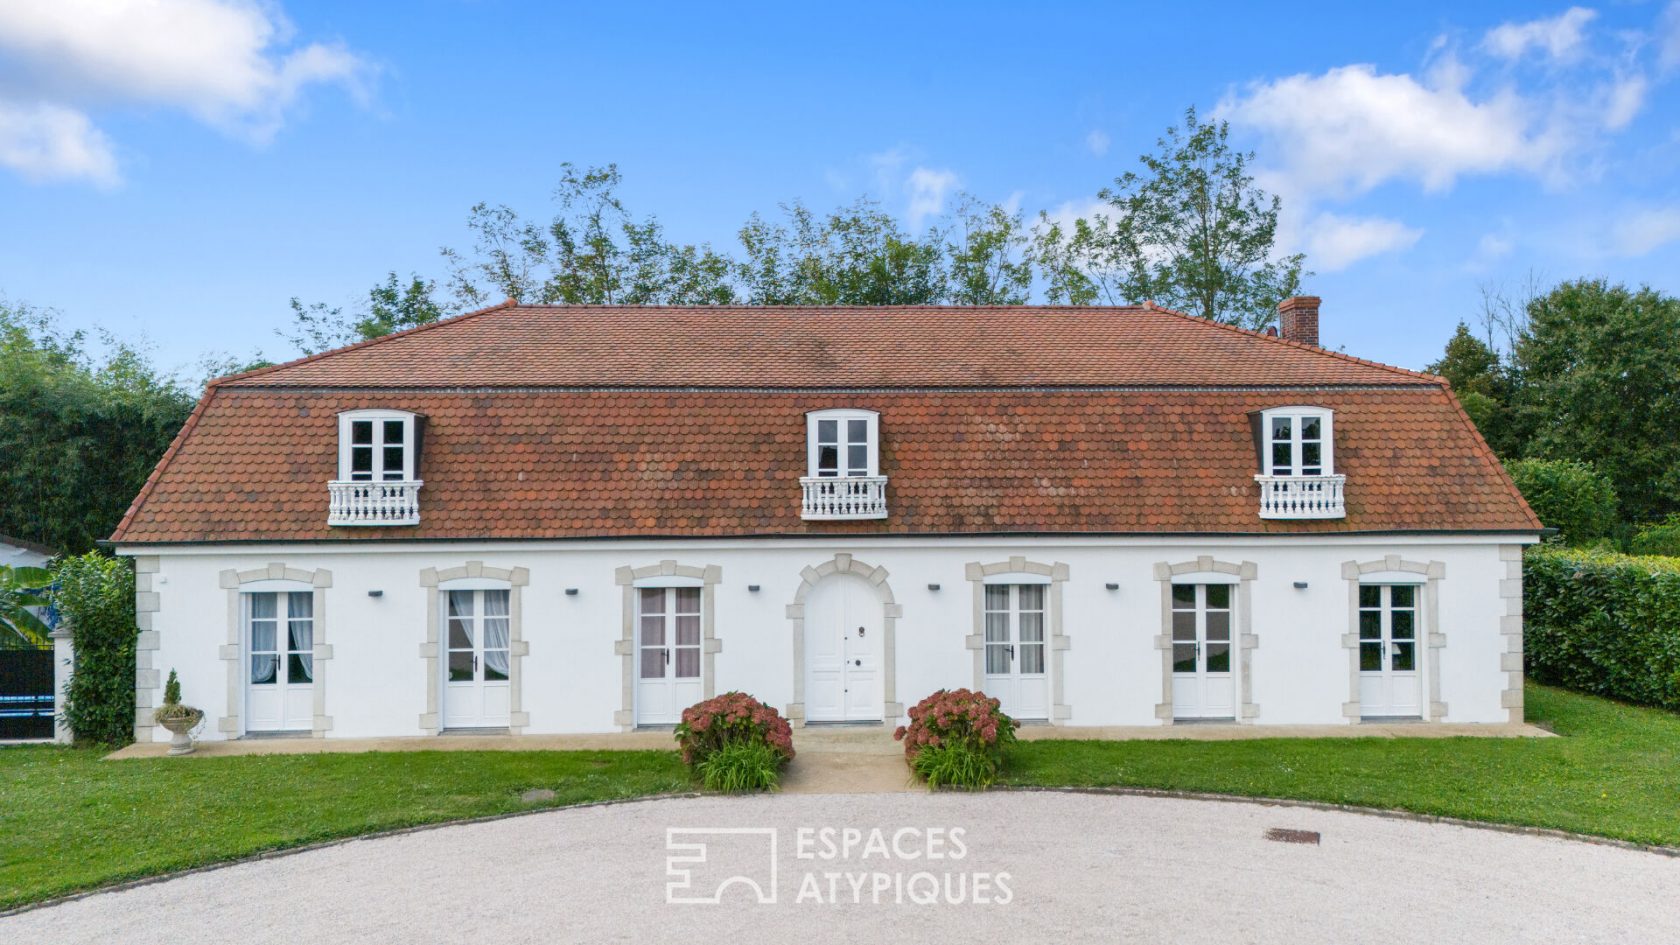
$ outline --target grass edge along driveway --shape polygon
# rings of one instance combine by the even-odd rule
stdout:
[[[24,745],[0,749],[0,911],[91,888],[309,844],[408,827],[536,809],[689,791],[692,783],[674,751],[440,751],[101,760],[105,750]],[[555,799],[531,803],[520,799],[530,789],[552,789]]]
[[[1532,684],[1526,687],[1526,718],[1565,738],[1265,739],[1223,742],[1153,741],[1118,742],[1050,740],[1017,743],[1009,748],[1000,782],[1008,786],[1061,787],[1132,787],[1312,801],[1568,831],[1652,845],[1680,846],[1680,715]]]
[[[693,786],[674,752],[409,752],[101,761],[101,750],[43,746],[0,749],[0,910],[105,885],[313,843],[407,827],[527,810],[689,791]],[[1010,747],[1002,781],[1006,786],[1133,787],[1307,800],[1563,830],[1648,844],[1680,846],[1680,716],[1530,684],[1526,717],[1567,737],[1551,739],[1264,739],[1247,741],[1027,742]],[[555,799],[532,804],[519,797],[532,787],[554,790]]]

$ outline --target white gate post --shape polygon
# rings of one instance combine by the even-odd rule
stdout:
[[[53,646],[53,653],[55,704],[54,713],[55,724],[53,742],[67,745],[73,741],[73,734],[65,713],[68,698],[70,677],[74,666],[74,644],[69,626],[61,626],[50,633]]]

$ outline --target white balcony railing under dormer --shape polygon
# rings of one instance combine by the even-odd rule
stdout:
[[[419,524],[418,493],[423,485],[422,481],[330,481],[329,486],[329,526],[398,526]]]
[[[1256,475],[1255,479],[1260,488],[1260,519],[1339,519],[1345,517],[1344,491],[1345,475],[1324,475],[1310,476]]]
[[[805,520],[853,520],[878,519],[887,517],[886,492],[887,476],[870,476],[866,477],[801,477],[803,495],[802,515]]]

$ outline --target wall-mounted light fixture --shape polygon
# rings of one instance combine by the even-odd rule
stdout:
[[[1296,589],[1307,589],[1309,585],[1307,581],[1295,581],[1292,586]]]
[[[928,590],[936,592],[941,589],[941,585],[937,583],[931,583],[927,585]]]
[[[383,590],[368,590],[367,595],[371,598],[379,598],[383,596]]]
[[[752,584],[747,587],[748,591],[752,593],[758,593],[760,590],[760,585]]]
[[[1111,591],[1117,591],[1121,585],[1115,582],[1110,582],[1106,584],[1106,588]]]
[[[574,587],[575,588],[566,588],[565,591],[566,596],[577,596],[579,593],[579,589]]]

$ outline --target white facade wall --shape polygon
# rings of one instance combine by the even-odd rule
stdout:
[[[330,572],[330,586],[318,589],[317,664],[325,699],[316,734],[334,737],[422,735],[427,703],[428,598],[438,591],[420,583],[425,568],[443,572],[475,561],[490,569],[529,570],[522,597],[524,733],[596,733],[622,730],[624,589],[615,574],[671,561],[686,568],[714,567],[715,693],[739,688],[785,710],[795,698],[795,641],[789,613],[808,572],[844,553],[863,566],[885,569],[885,585],[896,604],[893,701],[907,707],[938,688],[975,685],[975,655],[964,639],[978,633],[968,564],[999,564],[1018,556],[1033,564],[1066,565],[1060,630],[1068,645],[1051,671],[1061,673],[1066,716],[1053,722],[1070,726],[1161,725],[1163,604],[1157,565],[1193,563],[1202,555],[1221,563],[1252,564],[1246,627],[1256,639],[1249,653],[1253,724],[1346,723],[1350,684],[1350,591],[1343,564],[1378,562],[1393,554],[1408,563],[1435,564],[1438,624],[1423,630],[1445,636],[1439,651],[1439,700],[1448,722],[1504,723],[1509,716],[1511,606],[1509,561],[1520,537],[1295,536],[1271,538],[1052,538],[830,539],[188,546],[123,549],[140,558],[142,628],[141,715],[161,700],[162,677],[177,669],[186,701],[206,710],[205,739],[244,735],[237,698],[244,662],[228,649],[233,608],[222,574],[281,565],[298,573]],[[145,727],[138,734],[164,741],[168,734]]]

